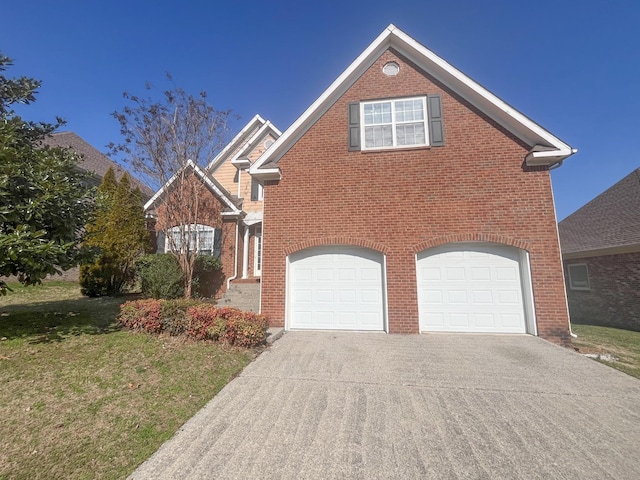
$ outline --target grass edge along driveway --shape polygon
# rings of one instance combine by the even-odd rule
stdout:
[[[209,343],[188,341],[178,337],[158,336],[121,331],[113,322],[123,298],[82,298],[77,283],[49,282],[41,286],[24,288],[18,284],[9,284],[14,291],[0,299],[0,417],[0,479],[65,478],[69,479],[124,478],[146,459],[249,363],[256,354],[252,351],[222,347]]]

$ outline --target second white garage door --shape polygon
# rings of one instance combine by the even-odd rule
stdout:
[[[359,330],[384,331],[384,312],[383,255],[372,250],[343,246],[327,246],[296,252],[289,257],[289,269],[287,295],[288,321],[288,328],[295,329]]]
[[[526,327],[520,267],[520,252],[516,248],[491,244],[451,244],[427,250],[417,256],[417,275],[420,327],[421,331],[500,333],[526,333]]]

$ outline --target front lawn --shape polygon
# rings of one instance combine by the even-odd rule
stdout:
[[[573,340],[573,345],[582,354],[595,354],[605,358],[597,358],[603,363],[640,379],[640,332],[636,332],[606,327],[583,325],[572,325],[573,332],[577,334],[578,338]],[[604,360],[610,356],[612,360]]]
[[[41,286],[24,288],[15,283],[9,286],[15,291],[0,299],[0,451],[0,479],[15,479],[63,478],[68,479],[123,478],[128,475],[250,362],[254,355],[252,351],[220,347],[210,343],[189,341],[176,337],[137,334],[120,330],[113,322],[123,299],[81,297],[77,283],[51,282]]]

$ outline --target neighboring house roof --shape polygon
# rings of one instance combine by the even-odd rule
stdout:
[[[564,258],[574,258],[640,251],[640,168],[635,170],[600,195],[560,222],[558,226],[562,252]]]
[[[200,178],[211,191],[226,205],[226,210],[221,214],[225,216],[242,216],[243,212],[237,205],[232,195],[216,180],[208,175],[197,165],[193,161],[189,160],[183,168],[192,170],[196,176]],[[165,194],[170,191],[171,186],[178,177],[181,172],[177,171],[171,178],[144,206],[144,210],[147,211],[155,207],[158,202],[161,201]]]
[[[101,179],[105,175],[109,168],[113,168],[116,178],[119,179],[127,172],[131,180],[132,187],[138,187],[146,199],[153,195],[153,191],[139,180],[130,174],[126,169],[103,154],[75,133],[73,132],[58,132],[45,137],[43,143],[52,147],[58,147],[69,148],[82,157],[78,165],[82,169],[96,175]]]
[[[279,169],[273,166],[304,134],[355,82],[387,49],[392,48],[466,100],[532,148],[525,158],[528,165],[552,165],[560,162],[577,151],[480,85],[425,47],[391,24],[374,41],[283,134],[275,143],[250,169],[250,173],[258,176],[263,179],[279,179]]]

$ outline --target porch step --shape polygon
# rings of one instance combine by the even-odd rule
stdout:
[[[228,306],[240,309],[240,310],[258,312],[260,303],[260,283],[232,283],[229,288],[223,296],[218,302],[218,306]]]

